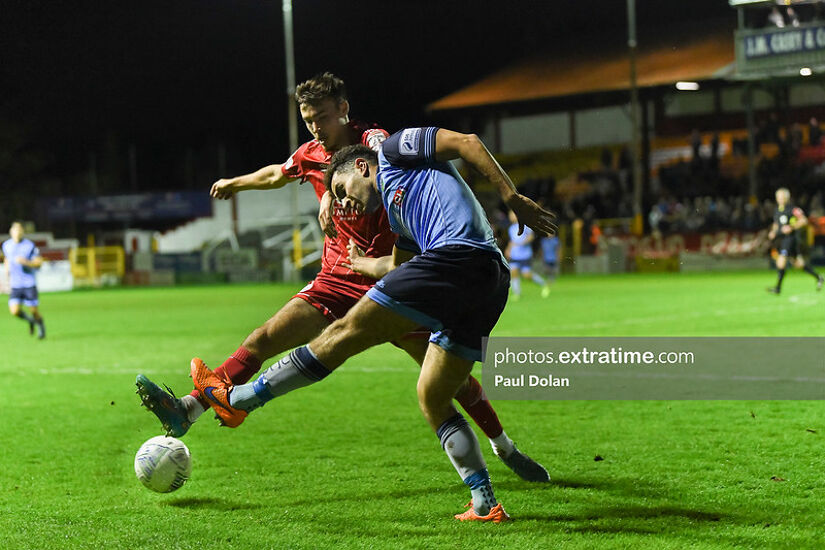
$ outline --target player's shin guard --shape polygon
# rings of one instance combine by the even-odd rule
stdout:
[[[458,402],[482,430],[489,439],[493,439],[502,434],[503,428],[481,385],[475,377],[469,376],[467,383],[459,394],[455,397]]]
[[[220,376],[228,377],[235,385],[244,384],[250,380],[260,369],[262,365],[262,361],[243,347],[241,346],[221,365],[214,372]]]
[[[471,489],[474,510],[480,515],[485,515],[497,504],[486,467],[477,438],[461,414],[457,414],[443,422],[437,431],[442,447],[465,484]]]
[[[252,383],[234,387],[230,394],[230,406],[243,410],[250,411],[277,397],[299,388],[304,387],[319,381],[329,375],[331,371],[318,360],[307,345],[294,350],[288,355],[266,370]]]

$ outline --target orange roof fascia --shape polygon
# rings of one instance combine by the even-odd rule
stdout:
[[[629,76],[629,59],[625,53],[606,57],[588,56],[565,57],[557,54],[550,58],[544,57],[525,61],[496,73],[428,105],[429,111],[488,106],[498,104],[522,102],[628,89],[630,85]],[[639,88],[672,84],[678,81],[698,81],[719,78],[735,61],[733,30],[694,40],[684,45],[649,48],[637,54],[637,80]]]

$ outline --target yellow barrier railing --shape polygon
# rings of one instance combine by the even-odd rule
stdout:
[[[123,247],[117,246],[104,246],[102,247],[80,247],[71,249],[69,255],[72,274],[76,281],[85,281],[90,284],[99,284],[104,277],[123,277],[125,270],[125,253]]]

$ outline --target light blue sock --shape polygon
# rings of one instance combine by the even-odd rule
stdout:
[[[229,396],[230,405],[241,410],[250,411],[263,405],[274,398],[299,388],[304,387],[319,381],[329,375],[331,371],[322,364],[306,345],[296,349],[263,372],[254,382],[234,387]]]

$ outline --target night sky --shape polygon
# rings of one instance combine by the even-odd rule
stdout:
[[[218,168],[199,166],[198,175],[183,175],[179,160],[188,147],[198,162],[217,142],[227,146],[227,172],[248,172],[264,164],[283,161],[288,153],[281,2],[276,0],[152,0],[82,1],[0,0],[0,146],[39,155],[42,160],[19,177],[58,179],[64,183],[49,188],[49,192],[71,193],[93,150],[102,171],[108,157],[118,156],[130,144],[137,145],[141,188],[170,189],[210,183]],[[296,70],[298,82],[327,69],[346,79],[355,118],[379,121],[389,130],[428,122],[424,105],[521,58],[588,34],[625,32],[626,6],[625,0],[459,1],[294,0]],[[736,20],[726,0],[638,0],[639,29],[720,16]],[[0,185],[10,185],[1,164]]]

